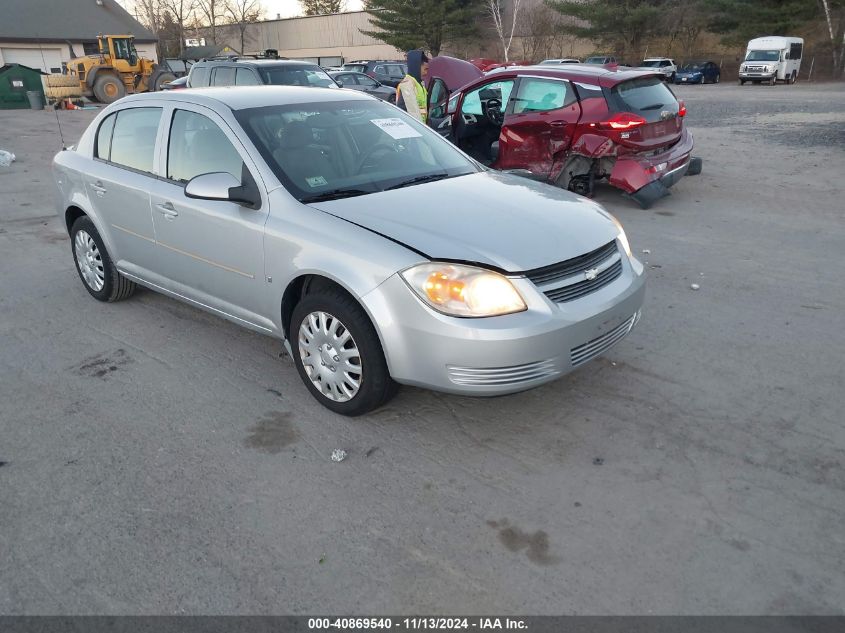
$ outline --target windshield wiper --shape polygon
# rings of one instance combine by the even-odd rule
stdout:
[[[663,107],[664,103],[656,103],[658,104],[654,104],[647,106],[639,108],[642,111],[650,110],[654,110]]]
[[[430,182],[448,178],[450,177],[447,172],[418,176],[401,182],[395,185],[386,188],[385,191],[397,189],[409,186],[426,182]]]
[[[336,189],[314,194],[300,199],[300,202],[308,204],[307,203],[327,201],[352,197],[374,193],[375,192],[370,190],[356,189],[352,188],[350,189]]]

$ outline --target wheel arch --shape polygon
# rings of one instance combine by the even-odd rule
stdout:
[[[335,277],[320,271],[301,272],[288,283],[283,294],[280,306],[282,336],[292,347],[291,338],[291,322],[293,311],[301,299],[308,294],[316,292],[321,288],[334,288],[347,295],[359,305],[369,320],[375,331],[389,370],[392,370],[391,359],[382,331],[367,304],[347,286]]]
[[[81,217],[86,216],[90,217],[83,209],[75,205],[70,205],[65,211],[64,218],[67,231],[69,235],[73,224]]]

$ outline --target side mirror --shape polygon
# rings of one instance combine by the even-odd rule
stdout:
[[[252,208],[258,208],[262,202],[256,186],[253,181],[243,185],[237,178],[227,172],[213,172],[196,176],[185,185],[185,194],[187,198],[234,202]],[[245,170],[245,174],[252,180],[249,176],[249,172]]]

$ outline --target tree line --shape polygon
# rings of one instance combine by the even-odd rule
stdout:
[[[739,47],[752,38],[762,35],[791,35],[800,29],[823,24],[827,27],[834,71],[841,75],[845,63],[845,0],[546,0],[538,4],[530,4],[524,0],[405,0],[364,0],[364,8],[372,13],[374,29],[365,33],[400,49],[424,48],[436,56],[447,42],[451,45],[493,32],[497,38],[502,56],[506,61],[510,58],[515,34],[530,45],[565,35],[589,41],[634,63],[640,61],[649,42],[658,39],[678,42],[685,51],[692,53],[700,36],[706,32],[718,35],[724,45]]]

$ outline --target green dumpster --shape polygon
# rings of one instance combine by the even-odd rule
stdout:
[[[44,92],[41,77],[44,73],[42,71],[18,64],[7,64],[0,67],[0,109],[17,109],[30,108],[30,102],[27,96],[27,91],[37,91],[41,96],[42,102],[44,102]]]

